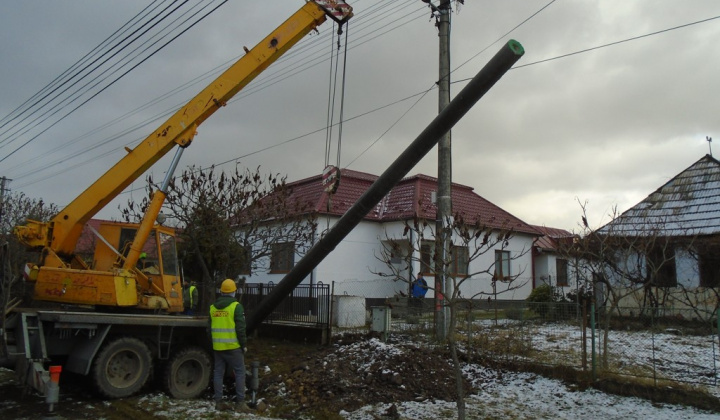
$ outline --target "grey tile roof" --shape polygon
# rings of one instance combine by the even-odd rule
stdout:
[[[686,236],[720,234],[720,162],[709,155],[706,155],[663,185],[641,202],[623,213],[613,221],[597,230],[597,233],[630,236],[649,236],[653,235],[672,236]]]

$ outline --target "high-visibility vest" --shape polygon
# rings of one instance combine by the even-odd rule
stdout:
[[[189,288],[189,294],[190,308],[192,308],[194,307],[193,303],[193,292],[195,291],[196,287],[191,285]]]
[[[235,326],[234,314],[239,302],[233,302],[225,308],[221,309],[217,309],[214,304],[210,306],[211,328],[211,334],[213,350],[219,351],[236,349],[240,347]]]

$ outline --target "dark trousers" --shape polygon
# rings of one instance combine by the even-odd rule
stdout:
[[[234,372],[236,389],[236,402],[243,402],[245,398],[245,375],[244,354],[242,348],[237,349],[218,351],[214,351],[214,375],[213,379],[214,395],[214,399],[216,402],[221,400],[223,395],[223,380],[227,366]]]

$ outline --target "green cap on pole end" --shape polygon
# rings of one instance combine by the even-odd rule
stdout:
[[[507,45],[515,55],[521,56],[524,55],[524,49],[522,45],[517,41],[513,39],[509,40],[511,41],[508,41]]]

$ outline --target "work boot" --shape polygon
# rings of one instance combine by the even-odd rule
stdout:
[[[231,407],[229,403],[228,402],[220,401],[216,401],[215,404],[215,410],[220,411],[226,411],[230,410]]]
[[[235,403],[235,412],[240,413],[250,413],[254,412],[252,410],[244,401],[240,401]]]

